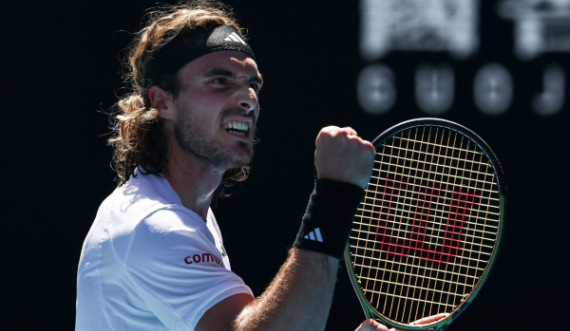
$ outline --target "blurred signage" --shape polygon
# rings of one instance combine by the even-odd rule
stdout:
[[[362,57],[369,61],[378,60],[392,50],[417,51],[448,51],[457,58],[463,58],[474,53],[477,49],[478,45],[477,16],[478,0],[361,0],[361,37],[360,48]]]
[[[504,0],[499,3],[498,11],[501,17],[515,21],[515,28],[514,35],[516,55],[522,60],[529,60],[534,58],[543,53],[561,51],[570,51],[570,0]]]
[[[398,74],[388,64],[381,61],[391,52],[445,52],[455,61],[459,62],[476,55],[480,44],[480,9],[480,0],[361,0],[360,56],[367,63],[359,74],[357,95],[359,103],[366,112],[372,114],[384,114],[393,109],[397,99],[396,79]],[[570,51],[570,0],[499,0],[494,8],[501,19],[513,21],[515,27],[513,32],[514,48],[513,52],[519,61],[531,60],[544,53]],[[437,64],[430,62],[422,63],[420,54],[418,63],[413,63],[415,68],[413,93],[417,106],[428,115],[442,115],[452,107],[456,91],[456,74],[451,64],[444,61]],[[513,103],[513,76],[501,63],[483,63],[474,75],[472,97],[476,108],[486,115],[495,116],[505,113]],[[535,79],[542,80],[542,91],[536,91],[529,106],[539,115],[553,115],[560,111],[565,103],[566,78],[563,68],[554,62],[544,68],[542,76]]]

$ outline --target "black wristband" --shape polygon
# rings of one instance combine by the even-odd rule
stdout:
[[[315,184],[315,188],[311,196],[299,231],[293,246],[299,248],[319,252],[336,258],[342,260],[344,251],[352,226],[352,221],[357,208],[364,195],[364,190],[360,187],[356,185],[344,182],[327,179],[318,179]]]

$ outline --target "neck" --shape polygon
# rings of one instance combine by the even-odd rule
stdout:
[[[168,161],[162,172],[164,176],[178,195],[183,205],[187,208],[195,212],[205,220],[216,188],[220,185],[224,171],[220,169],[214,169],[184,151],[176,144],[171,144],[168,154]]]

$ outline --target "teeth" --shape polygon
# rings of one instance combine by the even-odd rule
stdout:
[[[249,129],[249,124],[244,122],[232,121],[225,124],[225,128],[226,130],[230,129],[242,131],[248,131]]]

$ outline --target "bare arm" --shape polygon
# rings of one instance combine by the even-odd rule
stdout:
[[[305,330],[323,330],[327,320],[333,293],[339,261],[333,257],[302,249],[293,248],[284,264],[273,281],[261,297],[254,299],[246,294],[235,295],[221,301],[206,312],[196,327],[196,331],[225,331],[284,330],[290,331]],[[342,181],[365,187],[371,174],[374,148],[370,143],[359,138],[354,130],[347,128],[327,127],[320,132],[316,141],[315,163],[319,178],[324,178]]]

